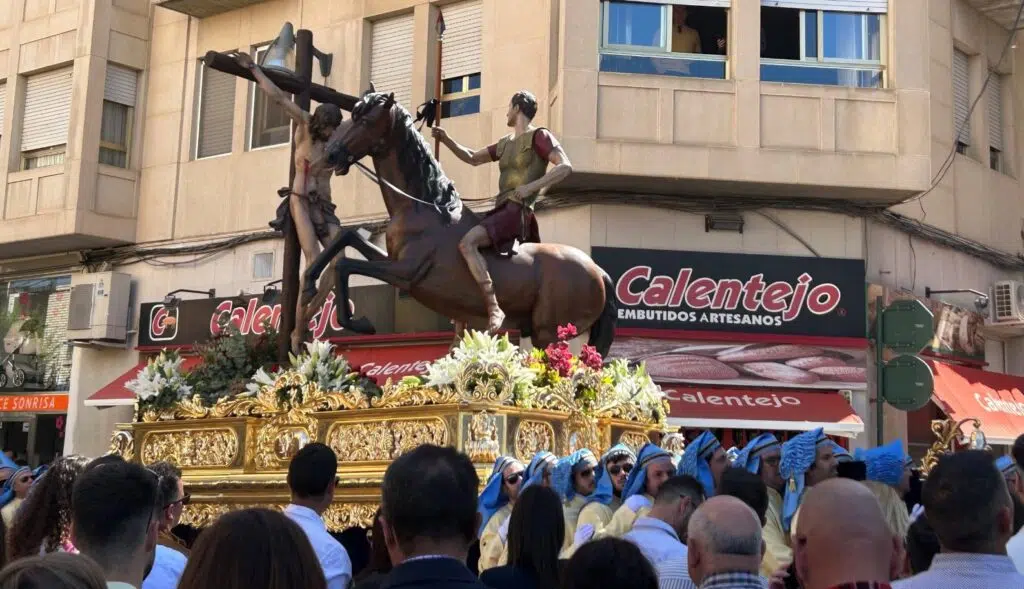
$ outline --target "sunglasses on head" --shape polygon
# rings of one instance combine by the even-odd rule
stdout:
[[[613,476],[617,475],[623,472],[627,474],[630,473],[634,464],[628,463],[620,465],[612,465],[607,468],[608,472]]]

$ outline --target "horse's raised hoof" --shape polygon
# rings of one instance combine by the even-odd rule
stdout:
[[[357,318],[351,318],[344,327],[356,333],[364,335],[374,335],[376,332],[375,328],[371,321],[365,317],[361,317]]]

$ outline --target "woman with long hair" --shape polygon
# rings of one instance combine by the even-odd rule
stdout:
[[[563,570],[564,582],[561,589],[603,589],[607,588],[624,589],[658,589],[659,585],[656,571],[637,546],[631,542],[617,538],[604,538],[586,544],[576,551]]]
[[[382,583],[384,578],[393,567],[384,539],[381,521],[381,510],[379,507],[374,516],[372,528],[369,532],[370,558],[368,565],[353,579],[353,589],[377,589]]]
[[[565,537],[565,523],[562,504],[556,492],[547,487],[536,485],[527,488],[520,493],[510,516],[507,540],[508,554],[508,564],[483,571],[480,581],[495,589],[558,589],[560,581],[560,569],[559,556]]]
[[[54,553],[41,556],[35,556],[18,560],[0,571],[0,589],[105,589],[107,585],[102,571],[96,563],[83,556],[64,553]]]
[[[319,561],[306,535],[298,525],[279,512],[260,508],[254,508],[230,512],[222,516],[209,528],[202,533],[191,550],[187,565],[178,585],[178,589],[326,589],[326,581]]]
[[[71,455],[57,459],[34,485],[21,507],[7,535],[8,561],[53,552],[77,552],[70,543],[71,503],[72,488],[78,476],[89,462],[88,458],[76,455]]]

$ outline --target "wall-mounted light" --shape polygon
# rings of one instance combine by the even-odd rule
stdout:
[[[166,307],[175,308],[181,301],[181,299],[175,295],[182,293],[199,294],[204,294],[213,299],[216,295],[216,290],[212,288],[207,291],[188,289],[177,289],[167,294],[163,299],[163,303]]]
[[[989,294],[973,289],[958,289],[934,290],[929,287],[925,287],[925,298],[931,298],[932,295],[937,294],[972,294],[976,295],[974,303],[975,308],[980,312],[985,310],[988,306],[989,302]]]
[[[283,279],[278,279],[263,286],[263,293],[261,297],[261,303],[266,304],[270,304],[276,301],[277,297],[279,296],[280,290],[273,285],[283,284]]]
[[[705,232],[716,231],[725,231],[743,233],[744,220],[742,216],[738,214],[717,213],[705,214]]]

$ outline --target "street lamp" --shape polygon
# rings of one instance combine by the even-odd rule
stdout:
[[[175,295],[182,293],[199,294],[204,294],[213,299],[216,295],[216,290],[212,288],[207,291],[188,289],[178,289],[166,294],[162,301],[164,305],[169,308],[175,308],[181,301],[181,299]]]

